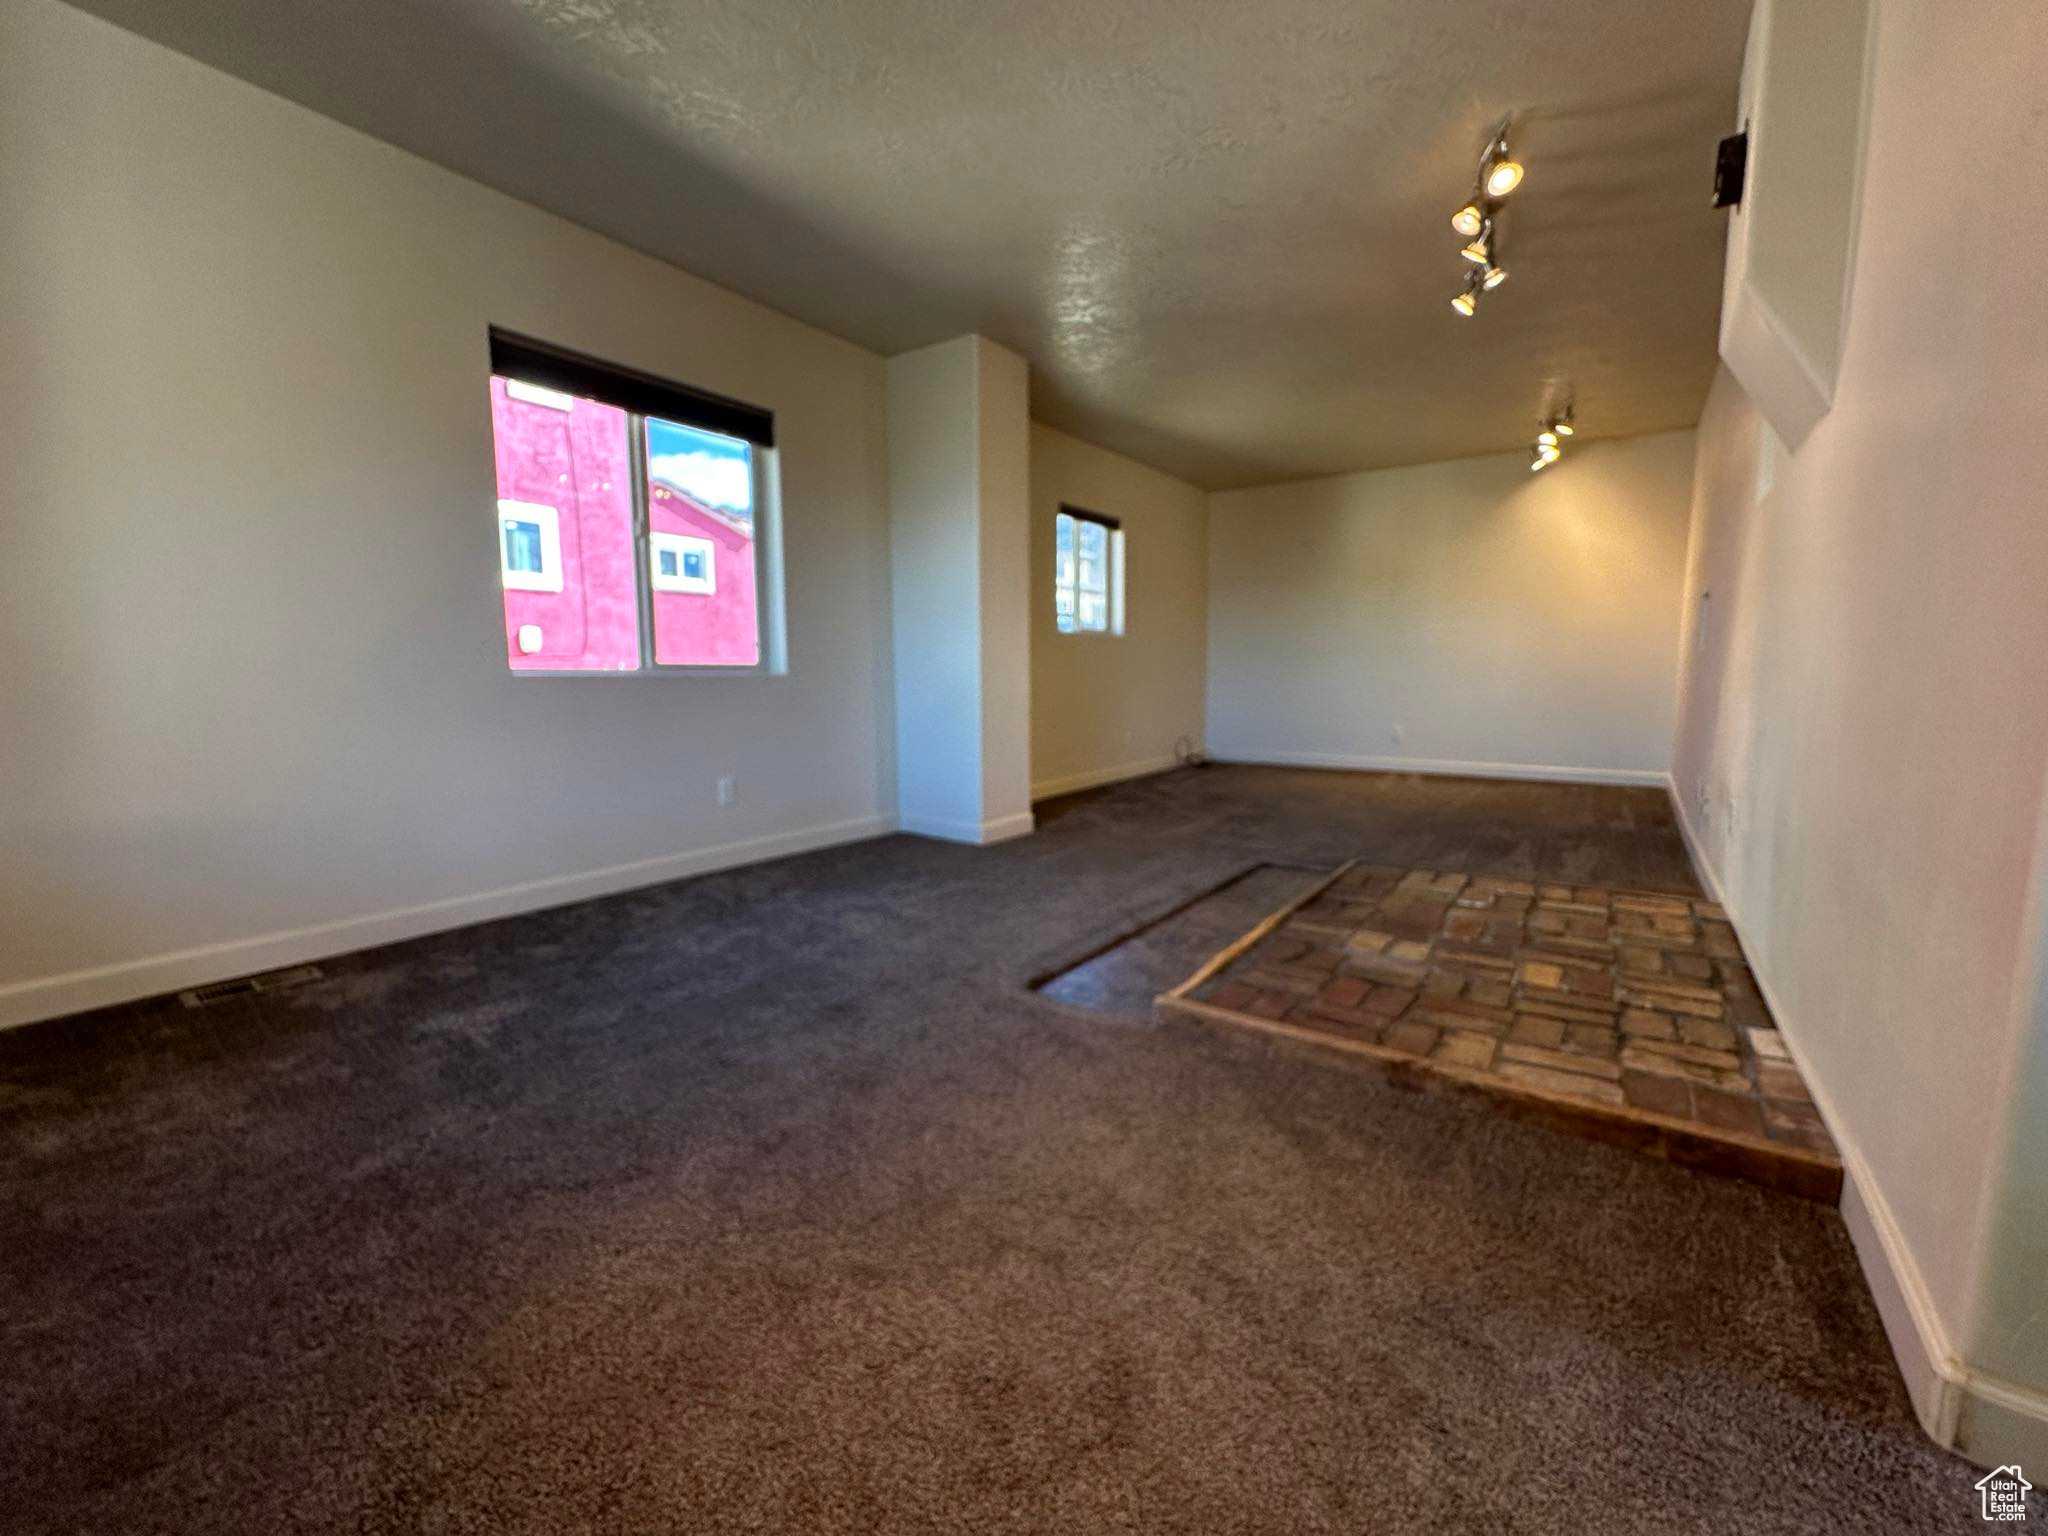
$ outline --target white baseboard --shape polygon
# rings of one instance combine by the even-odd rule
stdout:
[[[2014,1462],[2048,1464],[2048,1394],[1974,1369],[1957,1354],[1917,1262],[1859,1146],[1840,1131],[1817,1081],[1775,1005],[1771,1005],[1789,1047],[1836,1139],[1845,1173],[1842,1214],[1920,1424],[1932,1440],[1987,1468]]]
[[[1839,1121],[1821,1106],[1845,1166],[1841,1213],[1917,1416],[1925,1432],[1940,1445],[1953,1446],[1961,1404],[1959,1389],[1964,1375],[1920,1269],[1859,1146],[1841,1132]],[[1774,1005],[1772,1012],[1819,1107],[1824,1093],[1783,1026],[1784,1020]]]
[[[1036,801],[1169,771],[1181,765],[1176,756],[1168,755],[1111,767],[1037,781],[1031,787],[1031,798]]]
[[[1986,1467],[2027,1459],[2048,1465],[2048,1395],[1974,1371],[1958,1357],[1919,1265],[1859,1144],[1846,1130],[1826,1087],[1801,1047],[1797,1025],[1754,960],[1754,948],[1745,943],[1760,992],[1836,1144],[1845,1169],[1841,1213],[1920,1424],[1932,1440]],[[1740,938],[1746,926],[1731,901],[1674,783],[1672,800],[1680,830],[1704,889],[1726,911]]]
[[[1696,874],[1710,899],[1730,912],[1731,923],[1740,931],[1740,925],[1736,924],[1714,865],[1707,856],[1704,844],[1698,837],[1675,779],[1666,774],[1665,784],[1673,806],[1678,826]]]
[[[1239,752],[1220,749],[1211,755],[1214,761],[1253,766],[1278,766],[1502,779],[1661,787],[1667,786],[1670,777],[1664,770],[1640,770],[1477,761],[1445,760],[1389,756],[1291,752]]]
[[[0,1029],[16,1026],[555,906],[882,835],[896,830],[895,817],[871,816],[666,855],[304,927],[243,938],[0,986]]]
[[[1987,1468],[2014,1463],[2048,1465],[2048,1395],[1982,1373],[1968,1370],[1962,1386],[1954,1448],[1965,1457]]]
[[[980,841],[985,844],[1009,840],[1029,835],[1035,830],[1035,814],[1028,810],[1006,817],[983,822]]]
[[[910,815],[899,816],[895,828],[901,832],[947,841],[975,845],[987,845],[1027,835],[1035,830],[1035,818],[1032,812],[1026,811],[1005,817],[979,822]]]

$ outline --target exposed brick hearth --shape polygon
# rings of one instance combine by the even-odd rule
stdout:
[[[1488,1095],[1502,1108],[1670,1158],[1831,1201],[1840,1191],[1840,1166],[1832,1142],[1766,1009],[1724,912],[1712,902],[1676,895],[1355,865],[1232,959],[1159,1001],[1163,1011],[1225,1020],[1330,1044],[1379,1062],[1405,1083]]]

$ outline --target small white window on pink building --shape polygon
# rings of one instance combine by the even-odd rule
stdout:
[[[496,531],[507,664],[519,674],[625,673],[682,670],[736,673],[783,670],[776,642],[780,593],[770,590],[774,422],[768,411],[493,329],[491,395],[497,478]]]

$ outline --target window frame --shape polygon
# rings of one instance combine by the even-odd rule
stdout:
[[[627,422],[639,664],[631,669],[506,667],[514,678],[737,677],[788,675],[780,517],[780,480],[771,413],[722,396],[673,383],[492,327],[490,376],[521,385],[526,404],[549,404],[529,397],[533,391],[595,401],[623,412]],[[656,659],[654,593],[701,590],[655,587],[656,532],[652,527],[652,483],[648,470],[647,425],[650,418],[747,443],[750,488],[756,659],[751,663],[663,663]],[[504,512],[497,518],[499,625],[503,630],[505,579]],[[553,538],[555,590],[562,590],[558,520]],[[520,507],[559,513],[536,503],[520,503]],[[550,543],[543,523],[543,564]]]
[[[1063,637],[1123,638],[1126,633],[1125,594],[1126,543],[1121,518],[1062,502],[1056,514],[1053,550],[1054,568],[1054,632]],[[1061,580],[1057,531],[1060,516],[1076,524],[1087,523],[1101,527],[1105,531],[1104,548],[1105,577],[1104,596],[1105,622],[1101,627],[1085,627],[1080,623],[1079,530],[1076,526],[1073,557],[1076,578],[1070,587]],[[1071,628],[1060,627],[1059,601],[1062,591],[1071,590],[1074,600],[1074,622]]]
[[[775,450],[750,442],[748,460],[754,543],[752,566],[757,659],[752,663],[661,663],[656,658],[654,594],[661,589],[654,582],[655,532],[652,528],[652,483],[647,467],[647,413],[628,411],[634,503],[634,534],[637,551],[636,574],[642,665],[636,672],[607,674],[622,676],[751,676],[787,674],[781,650],[779,608],[774,623],[775,638],[772,650],[770,606],[781,589],[778,548],[775,583],[768,582],[771,534],[770,476],[764,473],[764,462]]]

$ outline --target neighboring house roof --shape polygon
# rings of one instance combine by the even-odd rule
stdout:
[[[753,535],[753,521],[726,510],[710,506],[668,481],[655,477],[651,483],[658,493],[666,492],[665,499],[683,504],[678,510],[689,511],[719,524],[741,539],[751,539]]]

